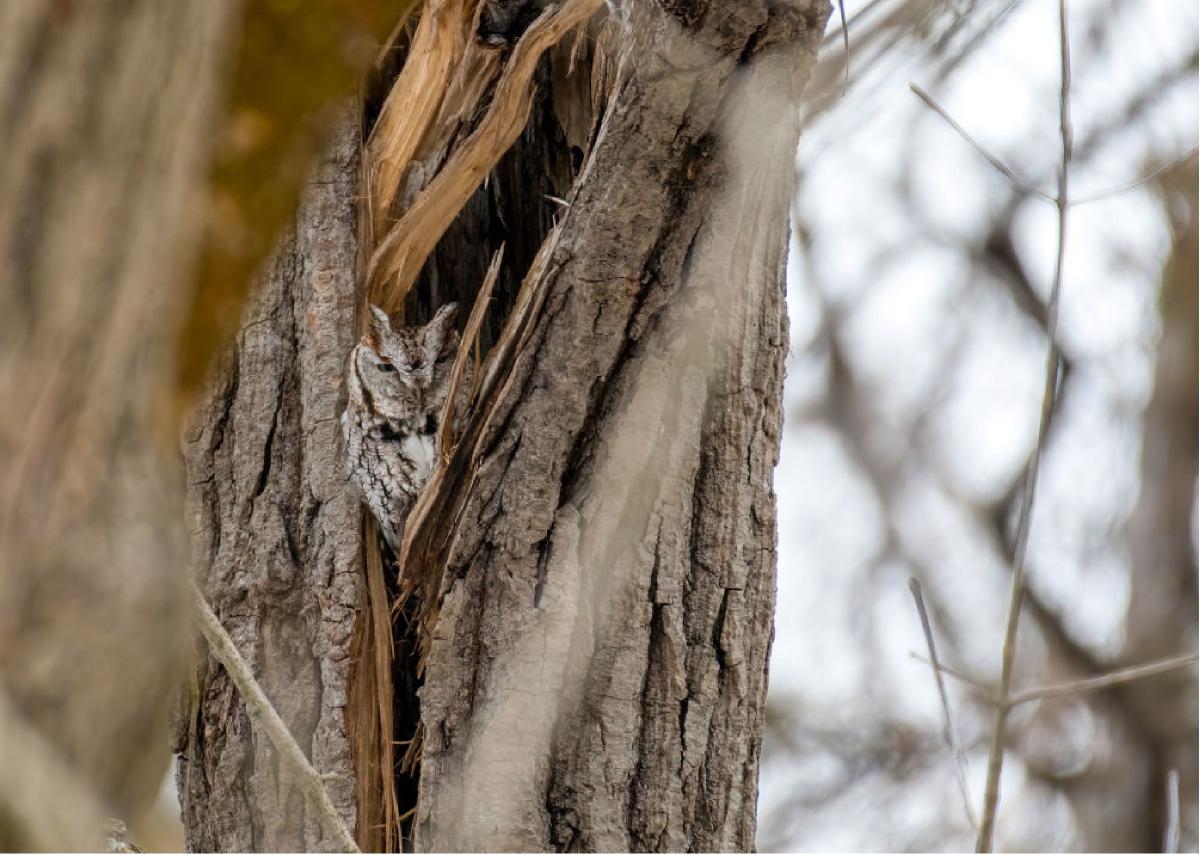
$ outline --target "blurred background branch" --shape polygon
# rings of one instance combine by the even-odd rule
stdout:
[[[906,586],[909,575],[921,581],[941,657],[978,686],[994,686],[1020,490],[1036,437],[1054,252],[1054,211],[1037,196],[1057,167],[1058,48],[1053,11],[1044,4],[878,0],[848,5],[854,61],[842,96],[843,53],[831,31],[815,79],[825,84],[805,106],[789,285],[792,338],[784,448],[777,479],[781,510],[780,593],[759,831],[762,849],[912,850],[969,847],[973,840],[939,739],[943,713],[926,671],[906,655],[925,646]],[[1062,366],[1029,546],[1029,575],[1013,686],[1015,697],[1194,652],[1196,628],[1196,10],[1188,3],[1137,4],[1124,0],[1072,0],[1074,139],[1072,183],[1084,204],[1074,210],[1057,357]],[[1023,703],[1011,713],[997,849],[1160,849],[1168,825],[1167,772],[1178,767],[1180,849],[1196,847],[1196,668],[1185,665],[1155,676]],[[971,791],[980,800],[991,716],[988,693],[954,681],[946,685],[972,770]],[[914,78],[981,145],[1010,167],[1019,182],[1003,179],[906,90]]]

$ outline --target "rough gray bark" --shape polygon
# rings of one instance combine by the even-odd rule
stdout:
[[[506,264],[483,345],[493,341],[543,238],[549,263],[526,286],[538,295],[523,342],[505,366],[478,442],[455,453],[471,458],[459,515],[439,522],[453,534],[420,694],[424,734],[414,838],[420,849],[752,849],[756,788],[775,586],[775,512],[771,478],[778,450],[782,375],[787,339],[782,288],[800,93],[830,9],[823,0],[659,4],[636,0],[579,51],[572,74],[569,43],[543,62],[537,100],[526,134],[465,209],[425,268],[407,308],[411,324],[451,298],[470,304],[494,247],[506,241]],[[369,683],[357,503],[347,492],[336,439],[342,361],[353,340],[353,186],[345,147],[311,184],[294,240],[285,242],[187,444],[196,567],[220,616],[319,770],[335,772],[334,800],[372,846],[364,723],[346,715],[347,679]],[[197,731],[179,728],[180,781],[191,848],[322,848],[296,794],[285,805],[269,747],[254,741],[237,695],[218,670],[201,673]],[[392,685],[412,694],[412,662],[398,654]],[[543,196],[567,196],[569,211]]]
[[[337,138],[310,183],[292,234],[284,238],[262,276],[233,351],[217,369],[209,398],[200,405],[186,440],[188,516],[193,538],[193,566],[200,585],[285,722],[318,771],[331,774],[330,795],[352,829],[355,815],[355,770],[346,718],[355,624],[365,599],[361,560],[359,503],[346,479],[339,445],[343,362],[354,340],[358,138],[358,123],[352,116],[342,123]],[[314,851],[333,846],[307,814],[301,793],[281,778],[281,766],[268,740],[254,731],[238,692],[211,657],[196,676],[201,695],[176,725],[175,750],[180,753],[178,779],[189,849],[207,851]]]
[[[416,844],[430,850],[509,850],[750,849],[754,842],[757,773],[774,596],[775,512],[771,479],[778,449],[782,371],[787,339],[783,303],[786,223],[798,126],[794,106],[827,16],[827,5],[710,4],[704,14],[675,3],[670,12],[648,3],[629,5],[633,19],[621,33],[631,68],[617,86],[537,287],[546,298],[505,382],[506,391],[472,453],[474,480],[452,543],[421,699],[425,735]]]
[[[101,809],[135,823],[157,793],[169,759],[165,748],[167,705],[184,665],[187,615],[177,450],[169,428],[177,340],[190,295],[194,248],[203,223],[202,190],[213,143],[234,2],[161,3],[157,0],[73,3],[23,0],[0,4],[0,126],[4,127],[5,155],[0,161],[0,719],[0,850],[100,848],[102,831],[90,811]],[[29,729],[44,741],[41,762],[32,764]]]

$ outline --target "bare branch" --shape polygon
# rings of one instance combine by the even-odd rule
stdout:
[[[1059,116],[1060,120],[1061,156],[1056,204],[1058,218],[1058,241],[1053,281],[1048,305],[1047,332],[1048,339],[1042,408],[1035,448],[1027,470],[1018,521],[1009,611],[1003,648],[999,695],[1001,705],[997,711],[990,752],[985,788],[983,813],[976,845],[977,852],[991,852],[999,800],[999,790],[1003,760],[1020,614],[1025,582],[1027,550],[1039,470],[1052,413],[1057,399],[1059,364],[1056,339],[1065,256],[1070,169],[1073,143],[1070,115],[1071,62],[1070,57],[1067,0],[1059,0],[1060,84]]]
[[[842,93],[844,98],[849,86],[850,74],[850,45],[848,31],[848,24],[846,16],[844,0],[837,0],[837,5],[840,17],[845,57],[845,64],[843,85],[843,89]]]
[[[1077,198],[1071,201],[1071,205],[1079,205],[1109,198],[1136,188],[1153,180],[1166,173],[1171,171],[1195,158],[1200,151],[1200,146],[1195,146],[1186,153],[1142,177],[1131,182]]]
[[[344,822],[329,798],[320,774],[314,769],[256,680],[251,670],[197,586],[191,582],[192,595],[199,625],[213,654],[221,663],[242,696],[251,720],[265,732],[281,758],[295,776],[295,780],[321,825],[342,852],[355,853],[360,851]]]
[[[915,83],[910,82],[909,87],[926,105],[943,119],[950,127],[982,157],[1021,192],[1049,202],[1055,202],[1055,198],[1031,185],[1022,179],[1005,163],[976,140],[931,96]]]
[[[938,115],[969,145],[1020,192],[1053,204],[1058,205],[1057,197],[1040,190],[1017,175],[1015,171],[980,143],[939,104],[936,100],[917,84],[910,82],[910,89],[922,100],[924,104]],[[1194,146],[1186,153],[1149,173],[1128,183],[1108,188],[1070,200],[1068,206],[1083,205],[1113,197],[1148,183],[1195,158],[1200,151],[1200,146]]]
[[[1011,696],[1006,703],[1010,708],[1023,703],[1055,697],[1106,689],[1144,678],[1180,669],[1200,661],[1200,655],[1188,654],[1169,658],[1142,665],[1117,670],[1089,678],[1043,687],[1026,690]],[[999,706],[999,700],[995,692],[984,684],[941,662],[935,662],[914,652],[910,652],[910,657],[925,664],[933,665],[940,672],[960,682],[974,690],[987,702]]]
[[[998,703],[993,689],[969,676],[939,661],[936,665],[937,670],[969,687],[982,696],[984,700],[993,705]],[[917,653],[910,651],[909,656],[913,659],[927,665],[933,665],[930,659]]]
[[[909,587],[915,603],[921,623],[929,654],[929,659],[940,699],[945,723],[945,737],[954,757],[958,783],[966,814],[971,827],[975,828],[977,824],[971,801],[968,783],[968,760],[954,721],[940,666],[938,662],[934,637],[923,598],[919,581],[914,577],[909,579]]]
[[[1167,787],[1167,821],[1164,838],[1163,853],[1175,853],[1179,851],[1180,837],[1180,804],[1179,799],[1180,779],[1178,770],[1172,769],[1168,772]]]
[[[1035,688],[1017,693],[1010,698],[1008,702],[1009,707],[1032,701],[1061,696],[1102,690],[1139,679],[1164,673],[1186,667],[1200,661],[1200,656],[1192,654],[1183,656],[1174,657],[1139,666],[1122,669],[1098,676],[1051,686]]]

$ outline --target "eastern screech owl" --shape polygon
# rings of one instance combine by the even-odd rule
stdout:
[[[393,330],[387,314],[371,305],[374,344],[366,337],[351,351],[347,372],[348,401],[342,419],[349,471],[393,552],[398,551],[406,519],[434,468],[438,428],[460,339],[452,324],[457,304],[443,305],[426,326]],[[470,376],[464,376],[460,389],[469,388]]]

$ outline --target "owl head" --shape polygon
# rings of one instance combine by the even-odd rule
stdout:
[[[449,379],[460,339],[452,324],[457,306],[451,303],[440,308],[428,324],[421,327],[393,329],[386,313],[376,306],[371,306],[371,336],[365,336],[351,353],[348,377],[350,403],[371,415],[384,419],[391,431],[403,437],[415,435],[432,437],[436,432],[448,389]]]

